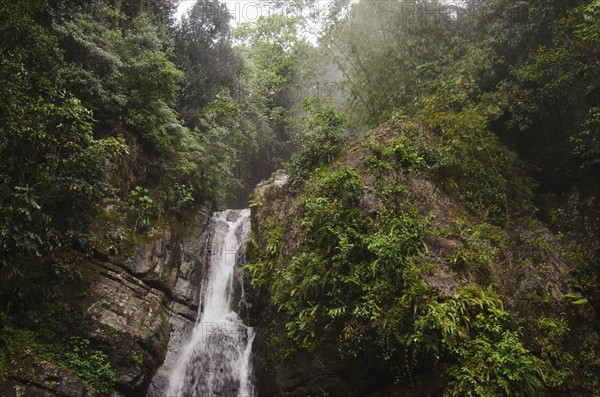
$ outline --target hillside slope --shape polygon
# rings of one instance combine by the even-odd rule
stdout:
[[[485,158],[449,151],[448,138],[430,131],[414,121],[391,122],[368,133],[347,138],[335,160],[315,170],[302,187],[291,192],[285,174],[278,173],[255,189],[252,201],[253,235],[249,245],[253,259],[246,269],[255,289],[259,330],[255,347],[258,385],[261,396],[333,395],[337,396],[515,395],[592,395],[598,391],[598,363],[600,339],[594,327],[595,315],[573,274],[575,267],[555,236],[535,218],[526,192],[518,192],[519,172],[504,186],[496,186],[483,176],[481,180],[463,178],[470,168],[486,167]],[[505,193],[504,208],[492,205],[495,196],[486,193],[500,187]],[[507,170],[499,171],[497,180],[506,182]]]

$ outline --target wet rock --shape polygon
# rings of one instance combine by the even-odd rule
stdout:
[[[111,351],[107,352],[108,360],[116,370],[118,381],[111,396],[144,396],[155,374],[165,359],[168,346],[179,343],[182,337],[179,332],[172,333],[173,329],[185,329],[193,326],[198,308],[199,292],[204,263],[205,234],[212,209],[207,207],[202,210],[189,228],[177,230],[166,230],[156,233],[152,240],[140,243],[127,259],[109,257],[109,261],[91,261],[81,264],[79,270],[81,277],[65,287],[66,302],[90,317],[91,324],[85,331],[92,344],[110,345]],[[0,393],[2,397],[24,396],[78,397],[99,395],[92,388],[70,373],[59,369],[38,357],[30,356],[26,362],[20,363],[22,369],[5,382]]]

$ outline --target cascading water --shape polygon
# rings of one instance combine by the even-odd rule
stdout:
[[[210,247],[209,273],[204,279],[201,291],[201,304],[196,323],[189,341],[183,348],[170,378],[167,397],[210,397],[214,396],[235,397],[254,397],[254,391],[250,380],[252,371],[250,357],[254,331],[243,322],[238,313],[243,309],[244,301],[243,287],[236,291],[236,266],[239,262],[244,244],[249,234],[249,210],[227,210],[213,214],[211,222],[215,222]]]

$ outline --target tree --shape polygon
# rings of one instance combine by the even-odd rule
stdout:
[[[412,3],[383,1],[379,2],[361,1],[352,7],[346,19],[339,20],[329,30],[327,38],[321,40],[334,55],[340,69],[347,79],[346,86],[350,100],[351,114],[355,114],[355,122],[373,126],[385,121],[397,110],[410,115],[415,113],[419,97],[427,90],[428,84],[438,76],[442,67],[452,61],[463,49],[464,44],[457,40],[458,33],[454,22],[451,17],[451,9],[436,0]]]
[[[254,23],[244,23],[237,27],[234,33],[237,43],[236,49],[246,62],[240,86],[241,102],[247,111],[247,117],[252,120],[253,142],[241,153],[240,166],[250,170],[245,176],[250,188],[262,179],[267,177],[285,161],[289,159],[295,147],[291,142],[293,134],[295,108],[300,99],[298,93],[303,91],[305,81],[311,77],[314,53],[313,49],[305,39],[300,37],[299,29],[301,22],[300,18],[276,13],[267,17],[261,17]]]
[[[227,90],[232,97],[237,94],[239,76],[241,72],[241,61],[233,52],[229,22],[231,17],[227,10],[226,6],[215,0],[199,0],[182,19],[175,29],[174,53],[177,65],[185,74],[182,90],[179,99],[179,109],[188,127],[192,129],[198,125],[202,109],[215,99],[222,90]]]
[[[567,15],[555,23],[556,31],[552,45],[540,47],[536,53],[534,61],[520,70],[519,75],[524,84],[535,84],[562,118],[554,137],[551,141],[553,145],[566,147],[568,151],[565,155],[568,167],[567,174],[582,177],[595,174],[600,164],[600,120],[598,116],[600,109],[600,84],[597,78],[600,72],[600,2],[591,0],[571,9]]]
[[[17,8],[2,28],[9,30],[13,25],[20,34],[16,42],[3,41],[0,75],[0,95],[3,99],[3,106],[0,112],[0,277],[3,286],[0,301],[8,305],[22,304],[39,292],[19,282],[24,278],[45,277],[62,266],[60,258],[66,249],[80,249],[85,243],[89,225],[95,214],[96,205],[109,189],[109,176],[116,156],[127,151],[122,139],[114,138],[95,138],[93,132],[93,120],[91,112],[82,105],[81,101],[65,90],[65,73],[68,68],[59,47],[59,43],[47,26],[50,9],[45,2],[30,2],[22,10]]]

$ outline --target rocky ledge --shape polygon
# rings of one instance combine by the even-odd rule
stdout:
[[[201,210],[192,225],[183,229],[158,231],[149,241],[140,243],[127,258],[108,257],[82,263],[79,270],[80,276],[64,289],[68,291],[66,303],[90,318],[91,325],[86,325],[87,338],[94,344],[110,345],[112,349],[107,354],[107,359],[116,370],[118,380],[110,396],[145,396],[152,383],[150,395],[159,395],[166,383],[166,372],[157,372],[164,361],[169,345],[181,343],[181,333],[193,326],[198,308],[199,290],[205,263],[204,252],[211,209],[207,207]],[[96,390],[72,374],[35,355],[26,352],[12,365],[15,369],[2,385],[0,395],[10,397],[46,396],[51,397],[88,397],[101,395]]]
[[[453,299],[463,288],[474,285],[484,289],[490,286],[500,297],[516,326],[523,344],[535,356],[547,359],[550,342],[557,357],[579,365],[566,365],[555,358],[548,360],[569,375],[560,386],[549,386],[547,395],[564,395],[567,387],[571,396],[584,396],[589,388],[588,378],[595,373],[594,364],[588,361],[590,340],[599,340],[596,313],[584,295],[576,277],[575,266],[560,240],[541,222],[532,217],[513,218],[499,226],[490,225],[483,216],[466,207],[464,197],[448,193],[442,184],[421,172],[404,169],[388,177],[403,185],[402,200],[413,202],[419,212],[431,218],[420,259],[431,267],[421,277],[438,303]],[[286,339],[283,313],[274,306],[268,284],[258,289],[254,316],[259,319],[254,349],[259,395],[285,397],[313,395],[358,396],[446,396],[447,370],[452,361],[432,360],[414,368],[409,382],[397,382],[386,361],[366,348],[359,356],[344,355],[342,351],[321,344],[309,351],[295,346]],[[278,172],[269,180],[257,186],[252,197],[253,256],[258,264],[269,262],[268,266],[288,266],[305,238],[301,223],[303,215],[302,192],[291,193],[287,186],[285,174]],[[366,214],[376,214],[382,202],[376,193],[375,179],[364,165],[369,154],[363,143],[364,136],[348,140],[341,153],[326,170],[331,173],[346,167],[357,173],[366,190],[358,205]],[[402,126],[387,126],[371,133],[370,138],[386,147],[394,139],[403,135]],[[540,330],[546,324],[564,324],[564,334],[548,334]],[[467,267],[477,262],[479,254],[491,257],[488,263],[473,270]],[[272,247],[278,235],[285,250],[274,251]],[[548,379],[558,373],[548,369]],[[311,246],[305,244],[303,250],[309,250]]]

